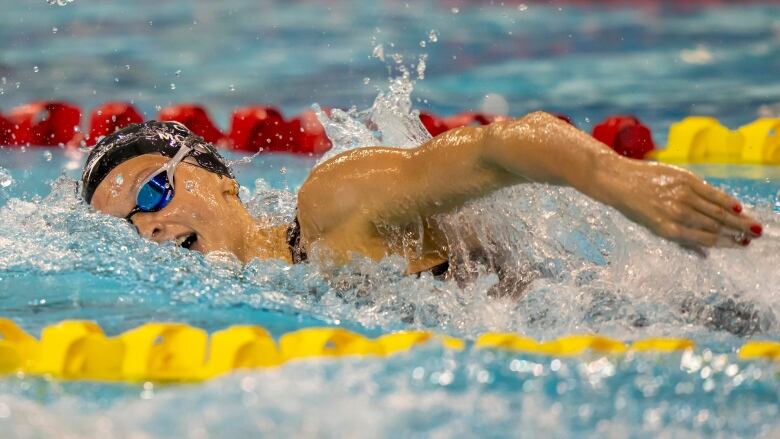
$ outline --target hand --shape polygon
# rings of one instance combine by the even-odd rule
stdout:
[[[761,236],[762,226],[753,218],[745,214],[739,201],[705,182],[694,174],[683,169],[663,164],[622,159],[612,162],[612,169],[606,183],[609,187],[607,200],[631,220],[646,227],[654,234],[690,247],[732,247],[738,245],[747,246],[751,240]]]

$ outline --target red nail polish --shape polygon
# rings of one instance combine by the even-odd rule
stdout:
[[[735,204],[732,206],[732,210],[736,213],[738,214],[741,213],[742,209],[742,206],[739,204]]]
[[[750,227],[751,232],[758,237],[759,236],[761,236],[762,232],[762,228],[760,225],[756,224],[755,224]]]
[[[750,240],[745,238],[740,241],[739,244],[743,246],[748,246],[750,242]]]

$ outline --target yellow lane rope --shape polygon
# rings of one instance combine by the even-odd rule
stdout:
[[[44,328],[39,340],[28,334],[9,319],[0,319],[0,374],[22,373],[68,379],[115,381],[201,381],[236,370],[279,366],[294,359],[369,355],[385,356],[403,352],[423,343],[438,343],[446,349],[463,350],[467,345],[463,340],[426,331],[404,331],[386,334],[374,339],[340,328],[306,328],[284,334],[276,342],[266,330],[258,326],[238,325],[208,334],[204,330],[181,323],[147,323],[114,337],[107,337],[96,323],[89,321],[64,321]],[[668,353],[695,349],[695,344],[692,340],[673,338],[649,338],[628,343],[598,335],[574,335],[543,342],[512,333],[484,333],[473,344],[473,349],[495,349],[544,356],[573,356],[591,352],[608,355],[642,352]],[[780,360],[780,341],[749,341],[739,349],[739,358],[743,360],[763,359]]]

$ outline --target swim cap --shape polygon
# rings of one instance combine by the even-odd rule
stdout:
[[[86,161],[82,176],[82,196],[89,204],[97,187],[114,168],[128,160],[144,154],[158,154],[168,157],[173,157],[184,143],[194,149],[187,156],[193,158],[197,166],[219,175],[235,178],[225,159],[219,154],[214,146],[208,143],[201,137],[194,134],[181,123],[169,121],[149,121],[138,124],[132,124],[101,139],[92,150]]]

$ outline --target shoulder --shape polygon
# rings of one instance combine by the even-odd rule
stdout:
[[[388,183],[389,179],[407,155],[406,150],[386,147],[369,147],[346,151],[327,160],[313,169],[298,192],[298,208],[302,231],[307,234],[321,235],[348,222],[354,221],[356,216],[372,211],[372,203],[378,201],[377,192]]]

